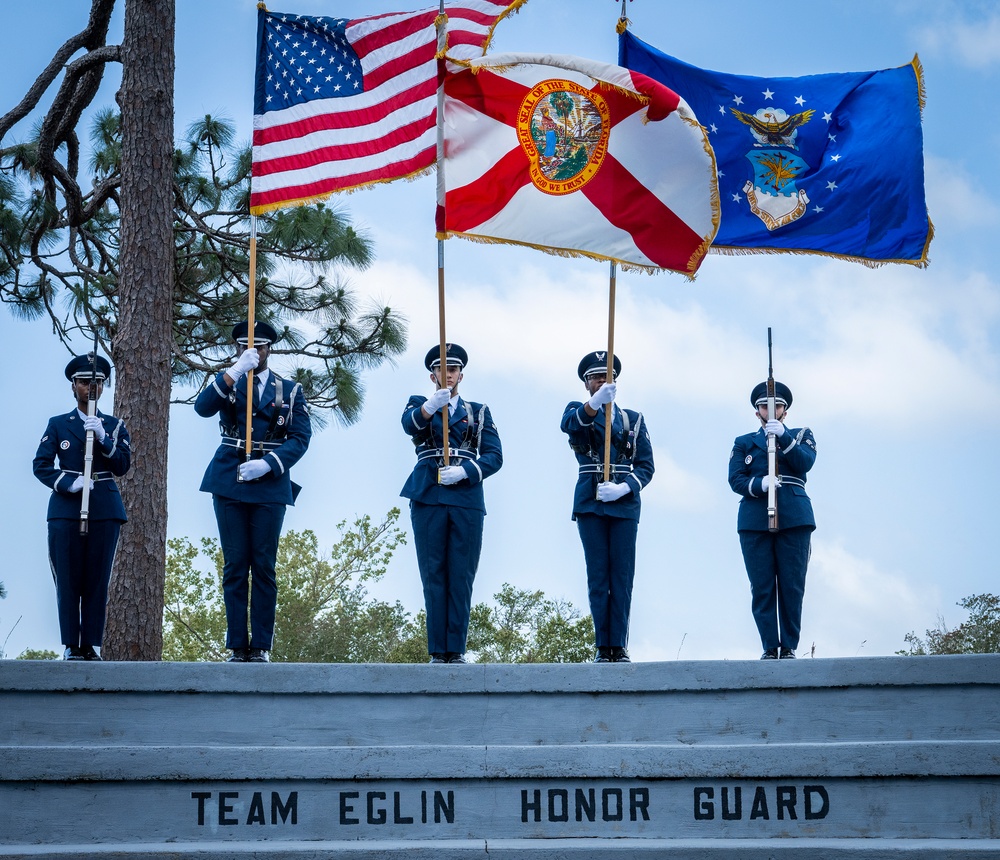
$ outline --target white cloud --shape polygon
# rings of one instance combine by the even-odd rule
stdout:
[[[934,23],[919,29],[916,35],[923,49],[936,54],[948,56],[959,65],[979,69],[987,69],[1000,64],[1000,16],[994,11],[978,20],[973,20],[968,5],[952,4],[945,10],[938,8],[939,18]]]
[[[803,617],[803,640],[800,644],[800,654],[805,655],[815,643],[817,657],[842,657],[891,654],[905,647],[903,636],[912,630],[912,619],[926,619],[926,626],[933,626],[940,603],[938,591],[921,583],[919,590],[900,573],[882,570],[869,560],[855,556],[841,541],[814,540],[807,581]],[[922,635],[924,627],[915,631]]]
[[[989,185],[980,177],[972,175],[952,158],[943,158],[925,153],[925,185],[928,209],[936,230],[950,232],[958,229],[983,228],[997,224],[1000,209],[995,202]]]

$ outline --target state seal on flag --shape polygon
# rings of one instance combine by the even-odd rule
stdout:
[[[544,193],[555,195],[569,194],[582,188],[597,174],[607,152],[611,125],[609,104],[598,94],[572,81],[561,79],[548,79],[540,82],[524,96],[517,114],[516,129],[518,140],[529,161],[529,177],[534,186]]]

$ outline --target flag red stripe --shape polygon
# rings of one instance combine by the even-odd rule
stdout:
[[[601,82],[595,82],[592,91],[603,98],[608,107],[610,114],[609,124],[611,128],[633,114],[647,108],[648,102],[635,96],[606,85]]]
[[[447,191],[445,203],[447,229],[459,232],[467,232],[499,213],[520,189],[530,181],[528,160],[519,146],[505,155],[483,176],[465,186]]]
[[[375,15],[349,21],[344,32],[364,68],[364,95],[358,100],[347,94],[341,99],[329,99],[321,106],[308,104],[309,93],[318,98],[317,82],[332,88],[331,78],[312,79],[296,97],[308,99],[295,109],[267,111],[255,117],[253,175],[279,187],[251,194],[251,208],[266,209],[322,197],[339,190],[412,175],[434,164],[435,150],[424,143],[436,120],[434,101],[440,64],[432,62],[437,49],[436,8],[411,13]],[[498,19],[510,6],[505,0],[468,0],[475,9],[458,0],[446,9],[455,27],[448,33],[448,47],[469,46],[481,48]],[[301,44],[300,50],[308,49],[316,67],[329,61],[322,75],[329,75],[343,55],[335,42],[315,32],[320,41]],[[258,99],[264,87],[265,51],[263,44],[258,49]],[[300,88],[307,72],[304,58],[296,71]],[[389,93],[394,87],[404,87],[402,93]],[[270,19],[275,17],[263,10],[261,14]],[[379,160],[398,159],[383,165]],[[282,181],[299,184],[281,186]],[[328,50],[319,57],[319,48]]]
[[[476,111],[502,123],[516,127],[518,106],[530,90],[525,86],[484,69],[477,74],[464,70],[456,74],[448,74],[445,83],[445,92],[448,97],[459,99]]]
[[[363,140],[355,143],[339,144],[324,146],[304,152],[286,156],[255,161],[253,167],[253,176],[259,177],[292,170],[302,169],[326,162],[365,157],[371,155],[371,141]],[[434,117],[421,117],[420,119],[378,137],[378,144],[381,149],[387,150],[418,138],[428,130],[434,127]]]
[[[354,36],[351,31],[358,26],[359,21],[352,22],[347,29],[347,35],[356,54],[362,58],[376,50],[402,41],[409,38],[423,30],[428,30],[428,44],[432,56],[436,49],[436,34],[433,26],[437,11],[426,10],[411,17],[380,28],[362,36]],[[366,22],[372,19],[359,19]]]
[[[404,91],[380,104],[361,110],[330,111],[308,118],[285,124],[253,130],[253,145],[257,147],[286,140],[298,138],[315,132],[353,128],[376,123],[388,116],[396,110],[430,97],[436,92],[436,82],[432,79],[420,81],[409,89]],[[428,118],[433,125],[434,119],[434,110]]]
[[[365,74],[364,80],[365,92],[371,92],[386,82],[396,77],[412,73],[417,69],[433,60],[435,51],[434,45],[431,44],[391,60]],[[432,82],[434,78],[433,72],[431,78]]]
[[[683,271],[687,270],[691,257],[702,244],[703,239],[692,231],[676,214],[640,182],[609,153],[595,176],[581,191],[613,225],[631,234],[638,249],[658,266]]]
[[[252,209],[260,207],[267,207],[271,204],[289,204],[299,201],[323,197],[339,190],[410,175],[433,165],[435,158],[435,146],[430,146],[413,157],[402,161],[386,165],[382,168],[353,174],[341,175],[295,186],[286,186],[265,192],[252,193],[250,205]]]

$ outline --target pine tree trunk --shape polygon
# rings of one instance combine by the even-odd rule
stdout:
[[[171,377],[173,258],[173,117],[175,0],[126,0],[123,48],[123,77],[118,99],[122,114],[121,243],[119,259],[119,319],[112,352],[116,370],[115,413],[125,421],[131,435],[133,454],[131,471],[120,483],[129,522],[123,526],[111,584],[104,648],[106,658],[120,660],[160,660],[162,649],[162,622],[167,520],[167,441]]]

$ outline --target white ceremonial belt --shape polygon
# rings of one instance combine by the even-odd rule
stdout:
[[[476,459],[474,454],[471,450],[457,448],[448,448],[449,458],[468,459]],[[418,461],[429,459],[440,459],[444,457],[444,449],[439,448],[437,449],[430,449],[420,452],[417,457]]]
[[[283,442],[255,441],[251,443],[251,450],[264,451],[272,451],[282,446]],[[221,444],[227,446],[238,448],[245,448],[246,443],[245,439],[240,439],[229,437],[222,437]]]
[[[798,478],[788,476],[778,475],[778,485],[792,485],[804,488],[805,486],[805,481]]]
[[[603,474],[604,468],[604,464],[587,464],[579,466],[579,475],[590,474]],[[609,474],[614,475],[626,475],[633,473],[633,466],[630,464],[614,464],[610,466]]]

